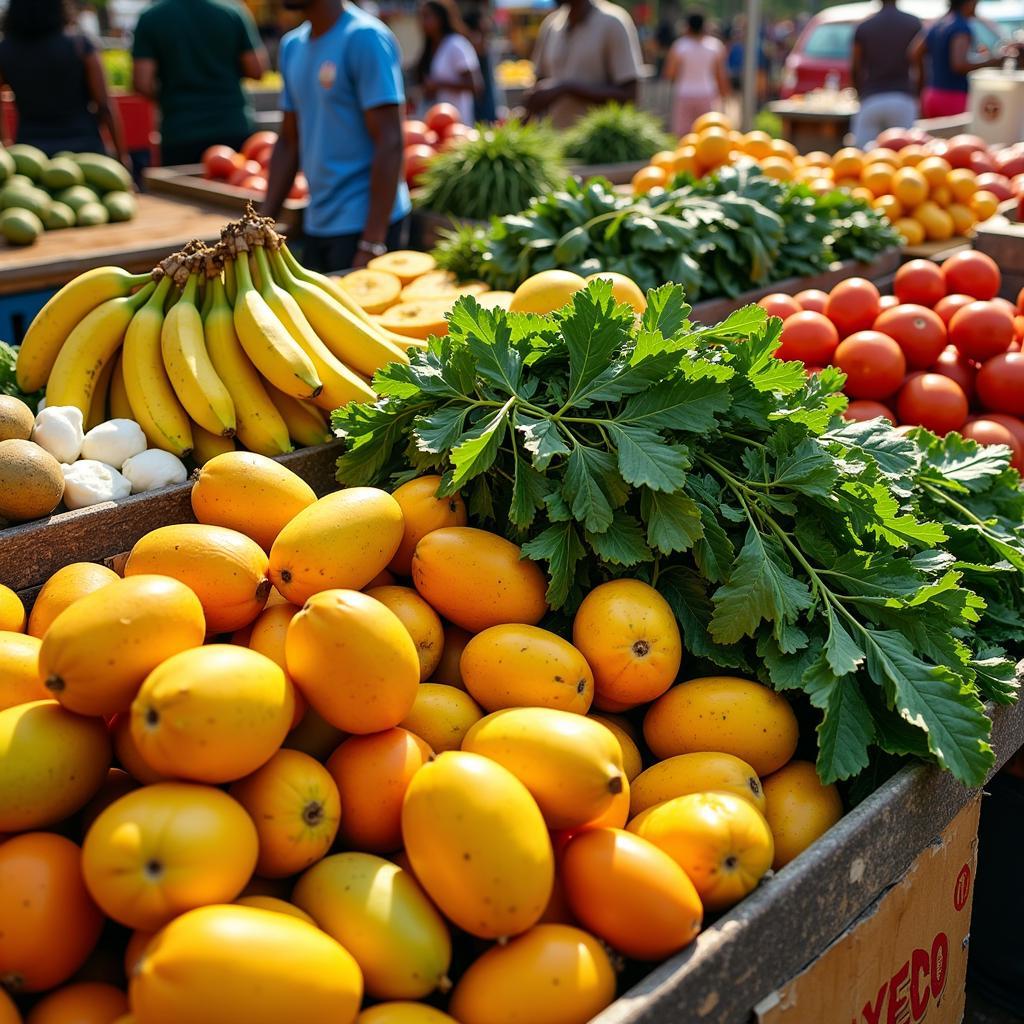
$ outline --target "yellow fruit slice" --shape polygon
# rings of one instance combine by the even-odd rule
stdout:
[[[428,253],[409,250],[396,250],[370,260],[367,266],[370,270],[387,272],[397,276],[401,281],[405,285],[436,268],[436,262],[433,256]]]

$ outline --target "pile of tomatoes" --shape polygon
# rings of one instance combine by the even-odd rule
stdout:
[[[476,129],[461,123],[458,109],[450,103],[437,103],[429,109],[422,120],[406,119],[403,125],[406,181],[410,187],[415,185],[431,160],[439,153],[464,140],[477,137]]]
[[[851,400],[845,417],[861,421],[881,416],[907,430],[920,425],[942,436],[954,430],[981,443],[1007,445],[1013,453],[1013,465],[1024,472],[1024,353],[1024,290],[1016,305],[998,296],[1002,278],[997,264],[984,253],[968,250],[955,254],[940,265],[924,259],[904,263],[895,276],[892,295],[882,296],[871,281],[854,277],[841,282],[829,293],[811,289],[792,296],[776,292],[759,301],[771,315],[784,319],[778,357],[802,360],[811,374],[831,364],[846,373],[845,391]]]
[[[278,135],[271,131],[258,131],[249,137],[238,152],[226,145],[214,145],[205,150],[202,157],[204,177],[251,191],[262,197],[267,191],[269,164]],[[305,175],[299,170],[287,198],[294,200],[308,200],[309,190]]]

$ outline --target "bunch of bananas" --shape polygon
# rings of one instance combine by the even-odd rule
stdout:
[[[242,219],[226,226],[215,248],[196,241],[161,262],[150,274],[133,275],[115,266],[84,272],[53,296],[33,321],[18,353],[18,385],[29,394],[45,386],[47,406],[77,406],[89,424],[111,417],[137,420],[151,445],[183,457],[191,452],[198,463],[239,443],[252,451],[272,457],[331,437],[325,413],[351,401],[372,401],[375,396],[368,379],[387,362],[409,362],[405,349],[415,342],[380,329],[333,280],[302,268],[267,218],[260,218],[250,209]]]

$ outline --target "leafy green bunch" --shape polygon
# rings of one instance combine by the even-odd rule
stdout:
[[[499,216],[520,212],[535,197],[553,189],[566,175],[558,154],[558,140],[544,124],[523,124],[513,120],[501,125],[480,128],[478,137],[460,143],[433,159],[422,177],[422,189],[417,198],[417,204],[434,212],[472,220],[487,220],[493,215]]]
[[[561,189],[535,198],[524,212],[494,219],[487,230],[466,229],[448,235],[435,252],[439,265],[465,278],[481,278],[497,289],[512,289],[532,274],[557,267],[585,275],[603,271],[624,273],[646,290],[668,282],[682,284],[691,299],[733,296],[763,284],[825,271],[837,259],[867,259],[901,242],[887,222],[861,201],[840,193],[818,196],[806,186],[773,181],[752,166],[723,168],[718,174],[697,182],[681,177],[674,188],[661,194],[633,197],[619,194],[602,178],[582,184],[569,180]]]
[[[17,384],[16,374],[17,348],[0,340],[0,395],[13,396],[25,402],[34,411],[43,394],[41,391],[34,394],[28,395],[21,391]]]
[[[672,140],[662,129],[660,120],[651,113],[638,110],[634,105],[611,102],[591,109],[567,131],[563,138],[563,151],[566,158],[582,164],[606,164],[638,162],[648,160],[657,152],[671,148]]]
[[[807,378],[802,364],[775,358],[781,323],[748,306],[715,327],[697,327],[677,285],[651,291],[642,320],[614,301],[609,283],[597,281],[575,295],[570,306],[547,317],[484,310],[471,297],[460,300],[449,317],[449,333],[413,356],[411,365],[391,364],[374,377],[379,401],[336,410],[332,422],[349,444],[337,467],[344,484],[397,483],[429,471],[443,474],[440,495],[463,491],[475,522],[504,532],[547,569],[552,628],[563,627],[590,587],[624,575],[652,582],[669,601],[681,626],[688,673],[711,667],[752,674],[780,690],[803,691],[820,714],[818,769],[824,781],[849,778],[867,767],[872,749],[931,758],[975,786],[993,763],[982,700],[1011,701],[1015,697],[1014,670],[1002,641],[1024,642],[1024,502],[1006,449],[981,447],[957,437],[903,436],[881,424],[843,424],[842,373],[832,368]]]

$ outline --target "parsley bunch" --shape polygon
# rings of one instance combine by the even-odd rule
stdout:
[[[802,364],[775,358],[781,323],[748,306],[714,328],[694,325],[677,285],[651,291],[642,320],[614,301],[609,282],[597,281],[559,312],[545,317],[485,310],[467,297],[449,315],[449,332],[404,364],[391,364],[375,376],[378,402],[336,410],[333,425],[350,443],[338,466],[339,480],[349,485],[401,481],[432,470],[443,473],[441,495],[462,489],[474,520],[505,533],[548,568],[552,628],[563,626],[589,588],[609,578],[628,576],[651,581],[672,605],[682,632],[688,672],[713,667],[754,675],[780,690],[802,690],[820,713],[818,771],[825,781],[849,778],[867,768],[872,749],[933,759],[968,784],[978,785],[993,762],[982,700],[1015,700],[1014,663],[1024,637],[1024,501],[1006,449],[980,447],[955,435],[941,441],[921,430],[907,438],[881,424],[842,423],[842,374],[831,368],[807,378]]]

